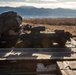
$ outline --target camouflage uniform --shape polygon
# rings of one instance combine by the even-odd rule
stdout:
[[[9,35],[8,32],[10,30],[14,30],[15,32],[19,32],[20,30],[20,25],[22,22],[22,17],[16,12],[12,11],[9,11],[5,12],[1,14],[0,15],[0,33],[1,37],[0,38],[5,35]],[[15,39],[15,40],[11,42],[10,40],[8,46],[5,47],[12,47],[13,44],[12,44],[14,41],[14,44],[17,39]],[[1,40],[0,42],[1,44]],[[7,44],[6,43],[6,45],[7,45]]]
[[[16,31],[17,31],[18,28],[22,22],[22,17],[15,12],[13,11],[7,11],[9,12],[5,12],[0,15],[0,19],[2,23],[0,24],[2,31],[0,32],[5,33],[3,32],[10,30],[8,29],[12,29]]]
[[[22,23],[22,17],[15,12],[13,11],[4,12],[4,13],[0,14],[0,33],[2,37],[2,35],[10,35],[8,33],[9,30],[14,30],[16,32],[20,31],[20,25]],[[30,39],[30,38],[24,39],[24,40],[19,38],[19,39],[18,38],[17,39],[15,39],[13,41],[12,40],[8,42],[8,44],[6,43],[6,45],[3,45],[3,47],[6,46],[6,47],[15,47],[15,48],[44,47],[45,49],[46,47],[50,47],[51,44],[50,42],[50,39],[47,38],[44,38],[42,40],[37,40],[37,38],[34,39]],[[28,27],[26,29],[27,30]],[[28,26],[28,25],[27,25]]]
[[[44,49],[45,48],[50,48],[52,45],[53,41],[51,39],[47,38],[43,38],[41,42]]]
[[[18,39],[14,47],[17,48],[30,48],[31,44],[31,41],[29,40],[24,40]]]

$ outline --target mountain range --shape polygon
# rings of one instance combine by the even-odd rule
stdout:
[[[19,13],[22,17],[27,18],[76,18],[76,10],[70,9],[57,8],[57,9],[43,8],[38,8],[31,6],[22,6],[18,7],[0,7],[0,13],[2,13],[6,11],[11,11],[9,10],[14,11],[15,11]]]

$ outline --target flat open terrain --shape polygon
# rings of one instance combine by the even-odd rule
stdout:
[[[59,30],[63,30],[68,31],[73,35],[76,35],[76,18],[29,18],[27,19],[23,19],[23,23],[26,23],[27,25],[27,23],[33,26],[38,26],[42,25],[43,27],[43,24],[46,28],[46,32],[51,32],[57,29]],[[74,37],[74,39],[75,39],[75,38]]]

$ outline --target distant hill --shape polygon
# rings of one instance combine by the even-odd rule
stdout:
[[[58,9],[50,9],[40,8],[36,8],[32,6],[22,6],[18,7],[0,7],[0,13],[3,13],[1,12],[12,10],[17,12],[22,16],[28,18],[32,17],[37,18],[38,17],[43,18],[47,17],[52,18],[56,18],[54,17],[59,18],[57,17],[62,18],[64,18],[62,17],[67,18],[67,17],[70,18],[68,17],[72,18],[76,18],[76,10],[68,9],[56,8]]]

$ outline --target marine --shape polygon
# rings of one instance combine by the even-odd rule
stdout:
[[[19,37],[22,33],[22,29],[24,28],[22,25],[22,17],[16,12],[12,11],[8,11],[6,12],[5,12],[1,14],[0,15],[0,48],[13,48],[11,47],[18,48],[39,48],[44,47],[42,48],[50,47],[51,44],[50,39],[46,38],[38,38],[35,36],[34,35],[31,39],[31,37],[33,34],[37,34],[39,37],[40,31],[44,31],[45,29],[45,27],[40,27],[42,26],[33,28],[28,24],[25,26],[25,30],[26,32],[29,28],[33,30],[29,30],[31,31],[30,35],[31,34],[29,38],[27,38],[23,39]],[[27,35],[27,33],[24,33],[24,35]]]
[[[9,38],[9,36],[13,36],[13,35],[15,36],[20,34],[20,26],[22,24],[22,17],[17,12],[14,12],[14,11],[7,11],[7,12],[4,12],[0,14],[0,48],[10,48],[13,47],[17,41],[18,38],[13,40],[8,39]],[[7,41],[7,39],[9,40]],[[6,38],[7,37],[7,38]]]

